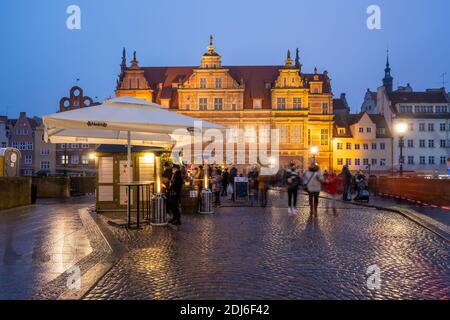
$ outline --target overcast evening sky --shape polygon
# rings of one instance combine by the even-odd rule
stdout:
[[[299,48],[304,72],[312,72],[316,65],[320,71],[329,70],[334,96],[346,91],[353,112],[359,111],[366,88],[376,89],[381,83],[388,45],[395,87],[409,82],[415,90],[442,86],[441,73],[446,72],[450,81],[450,0],[399,0],[391,1],[373,0],[273,1],[249,0],[203,1],[181,0],[176,1],[130,0],[42,0],[38,1],[8,0],[0,3],[0,38],[2,42],[0,53],[0,113],[16,118],[20,111],[39,116],[55,112],[61,97],[66,96],[77,78],[86,95],[102,100],[114,94],[116,78],[118,74],[122,47],[126,47],[129,61],[133,50],[137,50],[137,57],[141,66],[197,65],[208,44],[210,32],[214,35],[216,50],[221,54],[223,65],[278,65],[284,62],[287,49]],[[367,7],[373,3],[381,7],[381,30],[370,30],[366,27]],[[81,30],[70,30],[66,28],[67,8],[71,3],[81,7]]]

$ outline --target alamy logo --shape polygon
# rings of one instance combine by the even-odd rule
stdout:
[[[366,23],[369,30],[380,30],[381,28],[381,10],[379,6],[377,5],[370,5],[367,9],[367,14],[371,15],[367,18],[367,19]]]
[[[79,6],[75,5],[71,5],[67,7],[66,12],[69,15],[66,21],[66,25],[69,30],[77,30],[81,29],[81,10]]]

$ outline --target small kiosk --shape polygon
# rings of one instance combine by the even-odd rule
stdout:
[[[128,203],[127,188],[124,184],[128,181],[127,155],[127,150],[126,146],[116,145],[100,145],[97,149],[95,155],[95,163],[97,172],[96,185],[96,208],[97,212],[112,211],[126,211]],[[156,188],[155,184],[158,170],[160,170],[160,157],[165,153],[170,152],[163,148],[153,147],[136,146],[132,148],[132,165],[133,181],[138,181],[142,183],[150,184],[150,191],[152,195]],[[133,205],[136,198],[136,191],[131,189],[130,205]],[[149,193],[144,191],[139,201],[144,202],[148,200]]]

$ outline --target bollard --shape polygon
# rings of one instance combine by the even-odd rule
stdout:
[[[151,220],[150,224],[153,226],[166,226],[168,223],[168,219],[166,209],[166,204],[165,199],[161,193],[157,193],[152,197],[151,202]]]
[[[213,194],[209,188],[205,188],[207,189],[203,189],[201,193],[201,197],[200,202],[201,200],[199,212],[201,214],[210,214],[214,213],[213,208]]]

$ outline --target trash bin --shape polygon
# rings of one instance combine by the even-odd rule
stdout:
[[[153,226],[164,226],[168,224],[168,219],[166,209],[166,200],[161,193],[157,193],[152,197],[151,202],[151,219],[150,224]]]
[[[31,204],[35,204],[36,203],[37,195],[37,184],[32,184],[31,187]]]
[[[200,202],[201,200],[199,212],[201,214],[210,214],[214,213],[213,208],[213,194],[209,188],[207,188],[202,190],[201,195]]]

